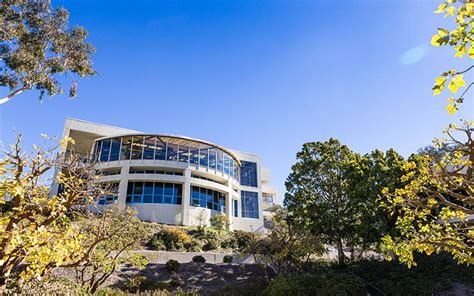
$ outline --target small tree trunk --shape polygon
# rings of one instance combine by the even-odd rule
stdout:
[[[343,246],[341,237],[336,239],[336,243],[338,254],[338,261],[339,265],[344,265],[344,260],[345,256],[343,250]]]

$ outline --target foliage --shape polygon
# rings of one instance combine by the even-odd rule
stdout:
[[[362,156],[356,156],[345,168],[345,182],[347,182],[347,194],[350,200],[351,206],[354,210],[351,217],[354,231],[353,235],[348,237],[346,243],[350,247],[352,260],[360,259],[364,251],[370,249],[378,251],[380,242],[382,237],[388,234],[397,234],[395,227],[396,215],[390,215],[388,210],[380,206],[380,202],[383,201],[382,192],[384,188],[390,188],[390,190],[394,190],[398,188],[402,188],[405,184],[401,179],[405,172],[402,168],[407,161],[392,148],[384,152],[376,150]]]
[[[0,86],[9,87],[9,94],[0,100],[0,104],[4,103],[25,91],[35,88],[40,91],[40,101],[46,92],[50,97],[64,92],[58,80],[59,76],[68,76],[72,78],[71,86],[69,92],[70,97],[76,97],[77,82],[75,76],[82,77],[95,75],[95,71],[92,67],[91,55],[95,52],[94,47],[85,41],[89,33],[82,27],[76,26],[69,29],[68,24],[69,12],[63,7],[53,9],[50,0],[31,1],[23,0],[2,1],[0,8]]]
[[[472,207],[474,200],[473,190],[474,186],[473,170],[474,166],[474,147],[472,123],[466,121],[460,126],[452,124],[444,131],[448,138],[439,140],[434,143],[442,143],[443,147],[449,147],[441,160],[433,163],[433,159],[427,155],[415,158],[405,165],[406,173],[403,178],[411,181],[403,188],[395,190],[386,189],[385,193],[388,199],[387,207],[393,211],[397,211],[399,215],[396,223],[401,235],[400,237],[386,236],[384,242],[388,250],[393,250],[402,262],[406,262],[409,266],[414,263],[413,252],[423,252],[427,254],[444,251],[451,253],[459,262],[474,263],[473,251],[474,233],[473,225],[468,222],[469,215],[473,215],[474,211]],[[456,133],[464,135],[463,140],[456,137]]]
[[[180,268],[181,264],[178,261],[171,259],[167,261],[165,265],[166,269],[170,272],[178,272]]]
[[[357,157],[347,146],[341,145],[339,141],[331,138],[330,141],[305,143],[301,151],[297,153],[297,163],[292,166],[292,171],[286,182],[287,193],[285,197],[285,203],[292,218],[296,222],[300,223],[302,227],[306,227],[313,233],[321,234],[327,243],[337,246],[339,263],[343,264],[345,260],[343,249],[343,241],[348,239],[355,231],[353,220],[356,210],[352,205],[349,197],[345,172],[349,164]]]
[[[249,247],[250,244],[257,238],[258,234],[253,232],[239,231],[234,231],[233,234],[235,237],[237,248],[237,250],[241,252]]]
[[[388,295],[432,295],[442,291],[452,289],[454,284],[465,284],[470,285],[474,276],[474,266],[460,265],[446,254],[428,256],[424,255],[417,255],[416,261],[419,263],[416,267],[408,268],[407,266],[394,261],[376,260],[362,260],[354,263],[349,266],[349,270],[359,276],[382,292]]]
[[[474,60],[474,40],[473,36],[474,18],[474,3],[470,1],[449,0],[441,3],[435,13],[440,14],[445,14],[445,17],[454,17],[455,27],[451,32],[445,28],[438,28],[438,33],[433,36],[431,42],[432,46],[452,46],[455,50],[455,57],[460,58],[466,55],[470,58]],[[467,88],[464,75],[473,69],[474,65],[471,64],[467,69],[459,71],[453,69],[442,73],[440,77],[436,78],[434,88],[433,86],[434,95],[438,95],[447,87],[451,93],[456,94],[461,87],[466,87],[462,94],[456,97],[452,96],[448,98],[448,104],[446,108],[449,114],[454,114],[459,108],[459,104],[463,103],[466,94],[470,88],[474,85],[474,81],[468,82]]]
[[[13,269],[23,266],[20,276],[23,280],[30,280],[34,278],[40,278],[53,268],[58,266],[71,264],[80,259],[84,250],[81,244],[83,237],[78,226],[73,224],[65,215],[78,205],[90,203],[101,196],[112,194],[109,189],[96,183],[93,168],[84,164],[80,158],[71,153],[67,159],[57,153],[58,146],[54,144],[55,140],[49,139],[41,146],[34,145],[32,152],[28,153],[21,148],[21,135],[18,135],[16,144],[10,146],[10,150],[2,150],[0,158],[0,203],[3,209],[0,213],[0,294]],[[50,186],[51,176],[56,168],[61,169],[53,181],[58,183],[65,184],[65,190],[58,195],[50,196],[51,191]],[[73,143],[72,139],[63,139],[60,144],[65,148],[69,143]]]
[[[223,259],[223,263],[232,263],[233,261],[233,256],[231,255],[225,255]]]
[[[123,207],[119,205],[105,207],[102,213],[98,214],[87,211],[78,223],[80,226],[82,237],[81,244],[86,250],[81,261],[74,265],[76,279],[87,292],[94,293],[115,271],[119,271],[122,264],[128,264],[142,269],[148,262],[144,257],[131,251],[139,246],[141,241],[146,234],[145,229],[140,220],[136,217],[137,211],[129,207]]]
[[[193,262],[198,263],[205,263],[206,261],[204,257],[200,255],[196,255],[198,256],[194,256],[192,259]]]
[[[203,294],[199,290],[195,289],[185,290],[178,288],[174,291],[162,290],[161,289],[153,290],[138,291],[135,293],[126,293],[119,289],[115,288],[101,288],[95,295],[102,296],[117,296],[115,295],[122,296],[132,295],[145,296],[200,296]]]
[[[218,231],[227,230],[229,229],[230,223],[229,218],[224,214],[216,214],[218,215],[214,215],[210,218],[210,222],[211,226],[212,227],[218,230]]]
[[[143,283],[148,279],[144,276],[139,275],[139,276],[130,277],[126,285],[127,292],[128,291],[134,293],[138,292],[143,284]]]
[[[326,251],[319,237],[293,223],[287,215],[287,211],[280,207],[276,207],[272,221],[272,226],[266,236],[259,237],[249,244],[249,245],[243,252],[253,254],[255,262],[264,266],[270,267],[276,275],[287,274],[300,270],[302,265],[310,260],[312,256],[322,255]]]
[[[149,245],[155,250],[180,251],[186,250],[186,246],[190,245],[192,241],[191,237],[183,230],[178,227],[165,227],[154,234],[150,241],[149,240]]]
[[[263,295],[281,296],[288,295],[340,295],[367,295],[367,291],[365,285],[358,277],[344,273],[338,273],[334,272],[330,273],[283,276],[278,277],[272,280]]]

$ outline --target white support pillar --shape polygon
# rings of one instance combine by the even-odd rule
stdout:
[[[191,170],[188,168],[184,170],[184,174],[185,181],[183,185],[182,195],[182,224],[188,226],[189,226],[191,222],[190,219],[190,211],[191,189]]]
[[[226,195],[226,216],[227,216],[229,220],[229,224],[232,230],[233,214],[232,216],[233,201],[233,197],[232,199],[233,193],[232,195],[233,191],[230,180],[229,182],[228,180],[228,189]]]
[[[127,191],[129,176],[129,167],[128,165],[124,165],[121,169],[120,179],[119,188],[119,193],[117,199],[117,204],[125,206],[126,204],[126,199]]]

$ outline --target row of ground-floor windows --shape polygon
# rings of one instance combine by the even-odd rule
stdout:
[[[128,182],[126,201],[128,203],[148,203],[171,204],[182,204],[182,184],[155,182]],[[191,206],[207,208],[216,211],[225,212],[226,203],[225,194],[218,191],[196,186],[192,186],[190,204]],[[241,217],[259,219],[258,193],[250,191],[241,191]],[[117,196],[107,196],[99,199],[99,204],[107,204],[115,202]],[[237,200],[233,200],[233,216],[238,217],[239,210]],[[118,182],[115,186],[118,187]]]
[[[152,203],[175,204],[182,204],[182,184],[155,182],[129,182],[128,184],[126,202],[129,203]]]

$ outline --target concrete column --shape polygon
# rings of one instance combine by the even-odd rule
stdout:
[[[233,202],[232,193],[233,191],[230,180],[229,182],[228,180],[228,189],[226,195],[226,216],[228,217],[230,225],[231,230],[232,228],[233,217],[232,212]]]
[[[189,226],[191,222],[190,221],[190,210],[191,188],[191,170],[188,168],[184,170],[184,174],[185,181],[183,185],[182,195],[182,224],[185,225]]]
[[[128,165],[124,165],[121,169],[118,198],[117,199],[117,203],[124,206],[126,205],[126,199],[127,191],[129,176],[129,167]]]

